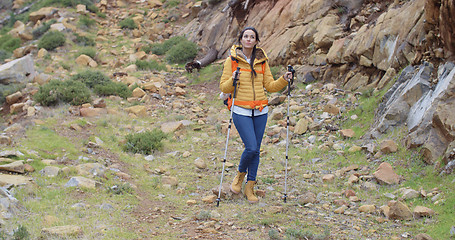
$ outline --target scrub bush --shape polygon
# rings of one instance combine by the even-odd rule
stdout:
[[[7,34],[6,34],[0,37],[0,50],[4,50],[4,51],[12,53],[15,49],[20,47],[21,45],[21,40],[18,38],[12,37],[11,35]]]
[[[133,29],[137,28],[137,26],[133,19],[129,18],[127,18],[119,22],[119,26],[123,29]]]
[[[78,105],[92,101],[91,100],[91,93],[89,88],[85,86],[82,82],[72,80],[62,81],[56,80],[52,80],[39,88],[38,92],[34,96],[34,100],[44,106],[49,106],[58,104],[59,102],[63,102],[68,103],[72,105]]]
[[[128,88],[126,84],[118,82],[114,82],[110,82],[105,84],[96,85],[94,88],[95,93],[102,96],[116,95],[125,98],[132,96],[132,90]]]
[[[160,55],[165,55],[167,51],[168,51],[174,46],[183,41],[187,41],[185,40],[187,39],[181,36],[176,36],[167,40],[162,43],[153,44],[151,50],[153,54]]]
[[[37,28],[32,31],[32,36],[33,34],[34,39],[37,39],[47,32],[52,24],[56,23],[56,21],[57,20],[53,19],[49,21],[44,23],[43,25]]]
[[[95,46],[95,42],[92,38],[85,36],[81,36],[77,34],[75,34],[76,37],[74,41],[77,45],[82,46]]]
[[[38,48],[44,48],[49,51],[49,50],[53,50],[58,47],[63,46],[66,40],[65,35],[62,33],[58,31],[50,31],[43,35],[38,42]]]
[[[135,64],[139,70],[158,70],[156,71],[166,70],[166,66],[163,64],[161,64],[155,60],[149,61],[137,60],[135,63]]]
[[[93,88],[97,85],[102,85],[107,84],[111,82],[110,78],[106,76],[106,75],[99,71],[94,71],[89,70],[82,72],[75,75],[71,77],[72,80],[79,81],[85,84],[88,88]]]
[[[184,41],[179,43],[171,48],[166,54],[166,60],[171,63],[184,63],[188,61],[192,60],[197,56],[198,48],[196,44],[190,41],[186,40]]]
[[[76,54],[76,58],[83,54],[88,56],[92,58],[93,59],[95,59],[96,55],[96,50],[94,48],[86,47],[88,48],[83,48],[77,52],[79,53]]]
[[[163,145],[162,140],[166,138],[166,134],[158,129],[154,129],[151,131],[147,131],[139,133],[132,134],[126,135],[126,142],[122,149],[125,151],[135,153],[139,153],[143,154],[148,155],[155,151],[160,149]]]

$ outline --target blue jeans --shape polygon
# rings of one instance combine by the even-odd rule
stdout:
[[[248,172],[247,181],[256,181],[256,177],[259,164],[260,147],[265,129],[267,121],[267,113],[259,116],[244,116],[234,113],[233,114],[233,120],[236,128],[244,144],[245,148],[241,156],[240,162],[238,168],[239,172]]]

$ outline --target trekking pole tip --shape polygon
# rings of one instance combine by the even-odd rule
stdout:
[[[217,205],[215,206],[219,207],[220,199],[221,198],[217,198],[216,201],[217,201]]]

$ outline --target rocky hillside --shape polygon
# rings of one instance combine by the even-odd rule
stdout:
[[[1,1],[0,8],[1,38],[12,43],[0,46],[2,54],[8,54],[9,46],[16,46],[0,67],[0,82],[3,99],[0,142],[0,188],[1,196],[0,239],[62,239],[428,239],[441,239],[455,236],[453,217],[455,202],[453,191],[455,161],[452,107],[455,72],[452,54],[454,49],[451,17],[454,4],[451,0],[438,1],[422,0],[409,1],[211,0],[207,1],[153,0],[50,1],[28,1]],[[246,26],[254,26],[259,30],[261,42],[277,75],[283,72],[286,65],[292,64],[297,72],[290,103],[282,93],[270,94],[271,110],[262,149],[258,188],[259,204],[249,205],[242,195],[233,195],[228,189],[243,147],[235,129],[231,132],[220,207],[216,206],[229,114],[218,97],[218,81],[223,61],[241,29]],[[93,87],[87,100],[74,104],[76,97],[52,106],[38,103],[36,97],[54,81],[68,82],[87,72],[98,72],[113,82],[128,86],[132,95],[128,97],[101,94]],[[211,65],[188,74],[183,64],[170,64],[166,56],[151,53],[150,47],[180,35],[198,44],[200,50],[196,59],[206,59]],[[146,153],[132,153],[125,150],[128,135],[152,132],[157,129],[167,134],[162,147]],[[50,51],[40,47],[43,28],[62,33],[65,42]],[[291,124],[289,137],[286,133],[286,104],[290,105]],[[289,168],[285,169],[284,152],[287,138],[290,144]],[[284,181],[288,183],[288,201],[283,203]],[[56,87],[47,90],[50,96],[59,91]],[[156,64],[156,69],[144,69],[144,65]]]

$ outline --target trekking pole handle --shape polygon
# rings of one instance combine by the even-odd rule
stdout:
[[[291,79],[288,83],[288,95],[290,95],[291,88],[291,84],[292,85],[294,80],[295,72],[294,67],[293,69],[292,65],[288,65],[287,70],[287,71],[292,73],[292,75]]]

